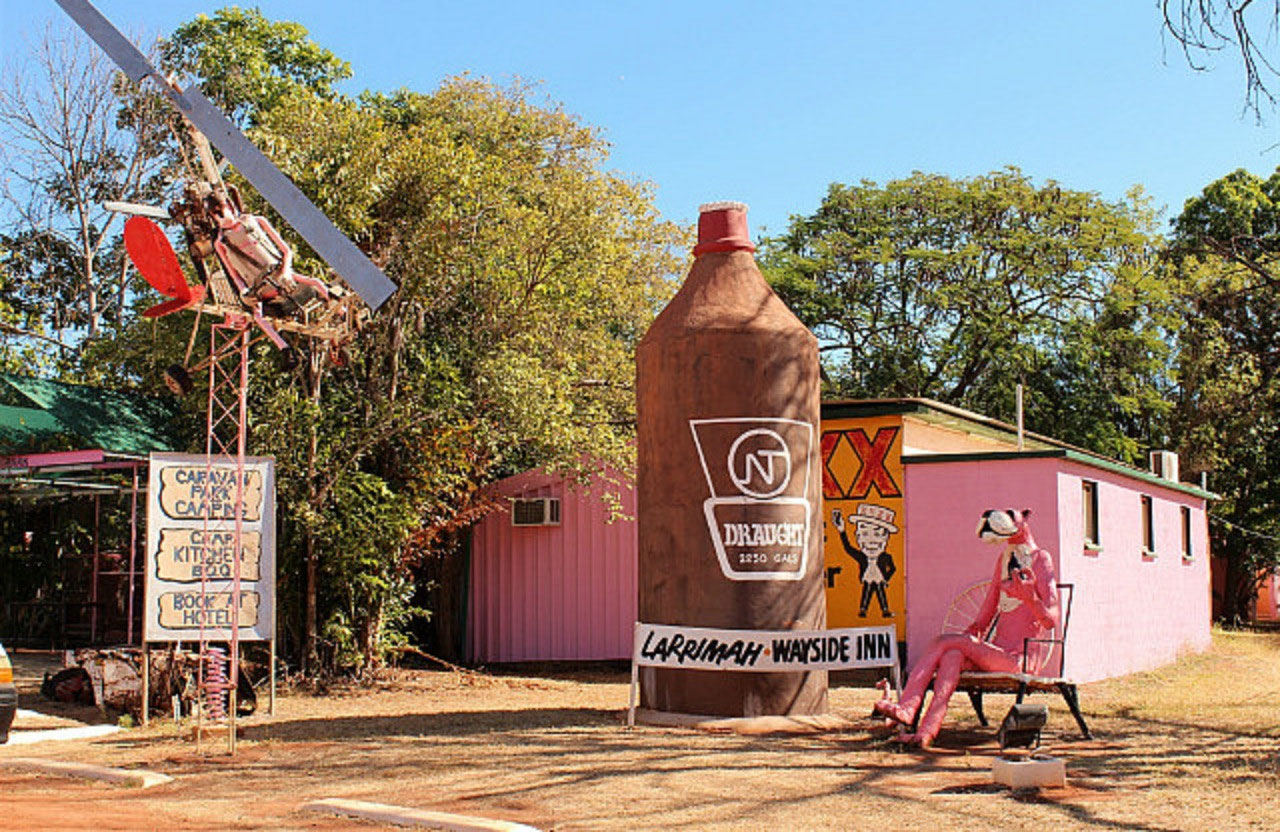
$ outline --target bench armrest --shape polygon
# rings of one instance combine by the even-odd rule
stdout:
[[[1065,642],[1063,638],[1026,638],[1024,641],[1024,649],[1021,662],[1021,672],[1026,675],[1031,675],[1040,676],[1045,668],[1040,668],[1034,671],[1028,668],[1028,662],[1031,644],[1036,643],[1040,644],[1057,645],[1059,648],[1059,655],[1062,656],[1065,646]],[[1061,671],[1065,668],[1060,668],[1057,676],[1062,676]],[[1050,651],[1047,658],[1052,656],[1052,645]]]

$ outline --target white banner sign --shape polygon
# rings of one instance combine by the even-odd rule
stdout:
[[[895,629],[891,626],[805,631],[772,631],[726,630],[640,623],[636,622],[633,658],[636,665],[686,669],[771,672],[892,667],[897,665],[897,645]]]
[[[230,640],[233,627],[238,627],[240,640],[271,640],[274,636],[275,608],[275,502],[274,459],[259,457],[246,458],[243,480],[238,481],[234,457],[217,457],[210,465],[205,455],[155,454],[150,457],[147,526],[147,568],[144,639],[151,642],[210,640]],[[238,547],[235,525],[238,499],[241,529]],[[238,606],[233,597],[238,574],[240,595]]]

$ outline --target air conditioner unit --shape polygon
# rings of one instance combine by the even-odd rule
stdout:
[[[1179,482],[1179,460],[1176,452],[1164,450],[1158,450],[1150,452],[1150,463],[1151,471],[1157,476],[1173,482]]]
[[[528,527],[533,526],[558,526],[561,522],[561,502],[559,498],[516,498],[512,500],[511,515],[512,526]]]

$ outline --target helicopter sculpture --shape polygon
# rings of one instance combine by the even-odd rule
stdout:
[[[213,717],[216,705],[238,688],[240,639],[269,640],[274,674],[274,629],[268,638],[241,623],[241,568],[246,536],[243,494],[252,472],[247,465],[249,358],[254,328],[291,358],[293,354],[284,332],[338,344],[351,337],[363,316],[378,309],[398,288],[345,236],[240,131],[198,88],[181,89],[165,76],[87,0],[55,0],[74,22],[89,35],[136,84],[150,78],[188,123],[185,147],[194,147],[196,172],[170,209],[115,203],[105,207],[136,214],[125,223],[125,244],[129,257],[150,285],[168,299],[143,313],[153,318],[193,309],[197,316],[183,364],[171,367],[165,382],[178,393],[191,389],[190,370],[205,367],[209,377],[205,465],[210,479],[215,466],[230,472],[235,496],[220,504],[232,507],[233,518],[214,516],[214,498],[203,498],[205,532],[216,528],[231,535],[230,581],[213,580],[201,554],[200,604],[225,596],[231,615],[226,627],[207,628],[199,615],[199,687]],[[341,284],[301,274],[293,269],[294,252],[265,218],[247,212],[235,187],[224,181],[212,151],[216,149],[332,269]],[[197,279],[190,283],[165,233],[153,220],[179,222]],[[188,367],[202,319],[209,316],[209,357],[196,367]],[[228,747],[234,755],[236,742],[236,707],[228,707]],[[143,630],[144,664],[153,619],[147,611]],[[173,640],[162,626],[153,633],[159,641]],[[195,734],[197,745],[204,732],[198,724]],[[216,641],[226,642],[228,649],[211,646]]]
[[[191,374],[207,365],[207,360],[191,366],[191,354],[203,314],[228,319],[245,318],[251,321],[281,352],[283,366],[292,368],[297,354],[282,333],[294,333],[340,345],[351,338],[367,316],[367,309],[341,286],[294,272],[292,249],[265,217],[246,212],[237,189],[222,180],[216,165],[203,164],[203,175],[186,184],[181,198],[167,210],[129,203],[107,202],[105,208],[134,215],[124,225],[124,243],[131,262],[148,284],[168,300],[143,311],[143,317],[156,318],[193,308],[197,313],[183,363],[169,365],[164,374],[167,386],[178,396],[191,391]],[[179,223],[197,279],[190,284],[169,239],[154,219],[167,219]],[[202,160],[213,159],[206,139],[194,126],[188,125],[189,134]]]
[[[181,199],[168,209],[117,202],[105,203],[108,209],[134,214],[125,224],[125,246],[131,260],[146,282],[167,299],[142,313],[154,318],[193,308],[198,313],[183,363],[166,370],[166,383],[177,394],[191,389],[191,372],[208,362],[189,367],[201,316],[206,314],[255,326],[282,352],[287,367],[295,360],[294,350],[281,333],[290,332],[339,344],[350,338],[368,313],[375,310],[398,288],[346,237],[197,88],[182,89],[167,78],[87,0],[55,0],[68,15],[138,84],[150,77],[182,114],[198,158],[200,174],[186,185]],[[237,189],[223,180],[211,148],[215,148],[313,248],[355,295],[349,295],[341,285],[294,272],[292,249],[265,217],[246,212]],[[153,219],[170,219],[180,223],[197,280],[190,284],[166,235]]]

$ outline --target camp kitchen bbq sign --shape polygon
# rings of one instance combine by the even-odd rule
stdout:
[[[814,427],[808,422],[781,418],[690,419],[690,426],[710,495],[702,504],[708,528],[722,572],[730,580],[801,580],[807,572],[811,509],[809,484],[814,445]]]
[[[151,454],[148,499],[145,639],[149,641],[230,640],[234,623],[238,623],[240,640],[271,640],[274,636],[275,602],[275,502],[274,459],[258,457],[245,458],[243,484],[237,483],[235,458],[217,457],[210,465],[205,455]],[[238,612],[234,600],[234,581],[236,573],[236,516],[237,494],[242,505],[239,562],[240,595]]]

